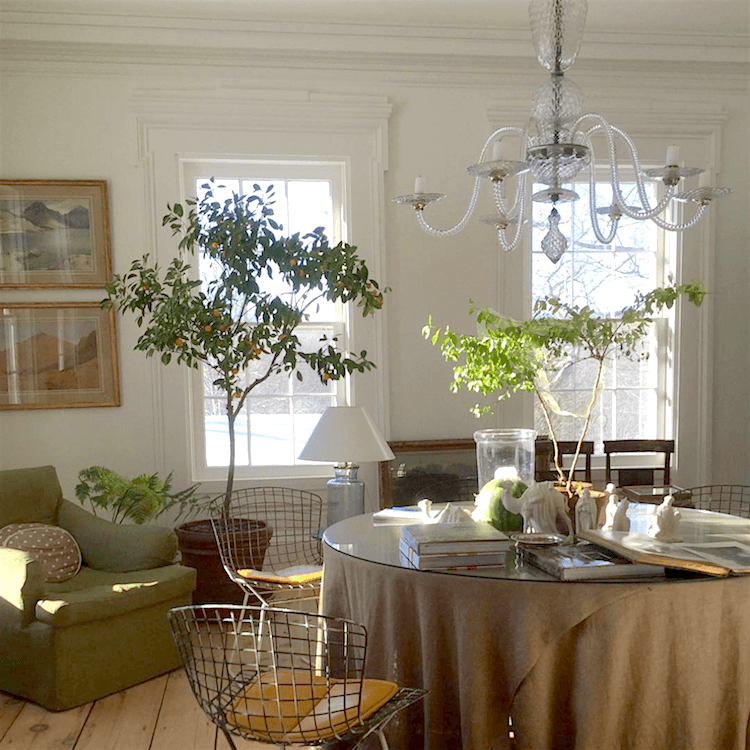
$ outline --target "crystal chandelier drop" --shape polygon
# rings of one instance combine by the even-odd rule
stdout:
[[[531,201],[550,203],[552,207],[548,220],[548,231],[540,245],[551,261],[558,262],[568,246],[568,241],[558,228],[560,217],[556,204],[579,200],[579,194],[563,185],[571,182],[587,166],[589,171],[589,215],[594,234],[601,244],[610,244],[615,237],[620,219],[624,216],[636,220],[650,220],[665,230],[681,231],[693,226],[701,219],[709,203],[730,193],[732,189],[710,186],[704,169],[679,166],[679,149],[675,146],[668,147],[665,167],[643,170],[633,141],[627,134],[596,113],[585,113],[579,88],[564,75],[576,59],[581,44],[587,9],[587,0],[530,0],[529,12],[533,39],[540,64],[550,72],[550,79],[536,91],[527,128],[502,127],[490,135],[482,149],[479,162],[467,168],[475,178],[474,187],[465,216],[450,229],[435,229],[426,222],[422,213],[426,205],[444,198],[443,194],[424,192],[421,176],[415,180],[414,194],[394,198],[394,203],[412,205],[421,228],[434,236],[450,236],[464,229],[475,210],[483,178],[488,179],[492,186],[497,213],[480,219],[496,227],[500,246],[510,252],[520,243],[522,226],[528,217],[527,179],[548,187],[531,195]],[[597,205],[597,169],[594,148],[594,135],[598,145],[607,147],[609,195],[607,206]],[[628,205],[622,191],[618,161],[623,155],[630,160],[635,178],[638,205]],[[666,220],[661,214],[675,201],[695,204],[694,216],[680,224]],[[661,179],[665,187],[663,196],[652,206],[644,178]],[[503,159],[504,144],[520,139],[521,149],[517,159]],[[677,187],[683,179],[700,175],[698,187],[678,192]],[[509,176],[516,179],[512,202],[506,198],[503,184]]]

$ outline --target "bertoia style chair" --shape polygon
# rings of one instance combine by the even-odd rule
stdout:
[[[227,574],[245,592],[244,605],[252,595],[262,605],[294,601],[318,598],[322,573],[322,555],[320,537],[322,510],[322,497],[310,492],[282,487],[257,487],[233,491],[228,508],[221,507],[211,518],[223,566]]]
[[[745,517],[750,517],[750,486],[738,485],[709,485],[686,489],[680,493],[694,508],[730,514]]]
[[[344,619],[259,605],[205,605],[174,608],[169,614],[170,627],[192,690],[203,711],[223,734],[232,750],[237,750],[233,736],[278,746],[313,746],[339,742],[352,749],[372,733],[376,733],[384,750],[389,748],[382,729],[398,712],[419,700],[427,693],[421,689],[400,687],[394,682],[363,677],[367,646],[367,633],[363,626]]]

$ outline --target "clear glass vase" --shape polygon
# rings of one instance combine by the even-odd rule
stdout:
[[[532,429],[515,428],[513,429],[490,429],[475,431],[474,436],[477,448],[478,484],[480,490],[492,479],[517,479],[529,485],[534,481],[536,431]]]

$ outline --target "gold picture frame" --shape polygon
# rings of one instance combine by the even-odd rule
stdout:
[[[98,302],[71,302],[67,303],[16,303],[0,304],[0,410],[120,406],[120,400],[114,310],[101,308]]]
[[[409,441],[389,441],[388,444],[395,456],[394,460],[379,462],[379,493],[381,509],[393,505],[407,505],[415,503],[421,498],[426,497],[436,502],[472,501],[477,490],[476,444],[472,438],[465,438]]]
[[[0,287],[21,288],[103,288],[111,277],[111,260],[107,184],[105,180],[0,180]]]

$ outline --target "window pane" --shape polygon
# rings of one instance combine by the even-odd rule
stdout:
[[[324,233],[329,239],[333,239],[333,226],[331,185],[329,181],[295,181],[291,180],[287,184],[289,204],[289,234],[299,233],[303,235],[310,232],[319,227],[323,228]]]
[[[295,465],[299,454],[325,408],[338,402],[335,382],[326,383],[301,359],[295,373],[275,373],[254,388],[235,424],[237,466]],[[320,226],[331,241],[335,234],[332,183],[326,179],[225,179],[218,176],[214,181],[223,187],[213,188],[216,200],[222,202],[235,192],[252,193],[257,185],[265,192],[272,185],[274,220],[282,226],[281,235],[307,234]],[[217,377],[208,367],[203,369],[203,379],[206,461],[208,466],[226,466],[230,457],[225,393],[211,382]],[[308,310],[309,320],[317,323],[314,327],[304,324],[295,332],[306,350],[317,348],[324,337],[334,342],[334,332],[343,322],[343,306],[319,299]],[[266,292],[283,297],[291,297],[293,289],[277,275],[260,279],[261,286]],[[244,375],[246,384],[266,374],[270,355],[253,361]],[[200,261],[201,278],[207,283],[218,274],[204,258]],[[196,178],[195,193],[199,199],[206,192],[202,187],[210,178]]]
[[[206,453],[206,465],[210,467],[228,466],[230,453],[229,444],[229,434],[228,423],[225,408],[222,408],[221,413],[215,413],[207,409],[204,413]],[[247,414],[244,409],[235,420],[235,449],[236,453],[235,466],[249,466],[248,441],[248,431]]]
[[[551,206],[537,203],[533,205],[532,254],[533,271],[532,296],[534,301],[545,296],[554,296],[569,304],[590,307],[599,315],[617,317],[624,308],[633,304],[637,294],[649,291],[661,283],[664,258],[660,245],[660,230],[652,223],[622,218],[615,241],[606,247],[597,242],[588,220],[589,184],[577,182],[573,187],[581,199],[557,207],[561,217],[560,228],[570,244],[558,264],[551,263],[541,250],[541,241],[548,230],[547,221]],[[621,354],[606,364],[600,391],[587,433],[586,438],[595,441],[597,452],[601,452],[603,439],[658,437],[665,428],[658,422],[660,413],[660,376],[666,357],[665,344],[659,349],[655,328],[642,344],[649,357],[633,361]],[[579,439],[583,423],[581,418],[590,399],[595,379],[596,363],[592,361],[572,362],[551,377],[550,387],[563,414],[555,414],[552,420],[558,439]],[[542,435],[549,432],[541,407],[537,402],[535,406],[535,427]],[[637,204],[636,185],[632,183],[622,186],[628,205]],[[597,196],[597,205],[607,205],[611,198],[605,186]],[[651,182],[646,186],[650,202],[655,202],[655,186]],[[601,217],[602,229],[606,228],[607,218]]]

